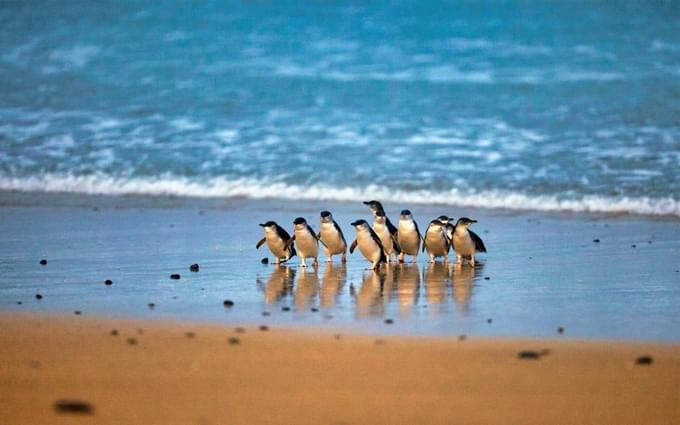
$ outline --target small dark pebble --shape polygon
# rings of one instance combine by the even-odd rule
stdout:
[[[38,293],[38,294],[35,295],[35,298],[39,300],[40,300],[44,297],[42,295]]]
[[[485,321],[490,324],[491,323],[493,322],[492,318],[489,318]]]
[[[488,277],[484,277],[484,280],[490,280],[490,277],[486,276]]]
[[[564,328],[560,326],[560,327],[557,328],[557,332],[561,334],[564,333],[565,329]]]
[[[549,349],[543,349],[540,351],[540,355],[545,356],[550,354],[551,352],[551,350]]]
[[[223,303],[224,307],[233,307],[235,303],[231,300],[224,300]]]
[[[530,260],[534,258],[531,256],[529,256],[528,259],[530,259]]]
[[[235,337],[231,337],[228,339],[228,343],[232,345],[238,345],[240,342],[239,338]]]
[[[291,309],[291,308],[287,306],[283,306],[282,309],[282,311],[290,311]]]
[[[333,317],[333,315],[329,314],[327,314],[322,317],[325,319],[332,319]]]
[[[22,305],[22,301],[17,301],[18,306],[19,305]]]
[[[138,342],[136,338],[128,338],[127,341],[128,344],[131,345],[137,345]]]
[[[392,319],[388,319],[390,318],[384,320],[385,325],[386,324],[393,324],[394,322],[394,320]]]
[[[114,336],[118,336],[119,333],[117,329],[112,329],[110,332],[111,335]]]
[[[190,339],[195,337],[195,333],[194,333],[190,331],[189,332],[185,332],[185,334],[184,334],[186,338],[190,338]]]
[[[57,413],[62,414],[71,414],[86,415],[90,415],[94,413],[94,408],[89,402],[78,400],[57,400],[54,405],[54,409]]]
[[[267,311],[263,311],[265,312],[262,312],[262,316],[270,316],[271,313]]]
[[[269,259],[266,257],[265,257],[261,259],[261,263],[266,265],[267,264],[269,263]]]
[[[141,335],[145,332],[144,331],[142,328],[138,328],[137,331],[138,334]]]
[[[376,339],[375,342],[376,345],[385,345],[385,340],[381,339]]]
[[[519,352],[517,356],[518,356],[519,359],[539,359],[541,354],[539,352],[526,350],[528,351],[523,351]]]
[[[171,274],[170,277],[170,279],[179,280],[181,276],[179,275],[181,274]]]
[[[193,272],[198,272],[199,270],[199,265],[197,264],[192,264],[190,267],[190,271]]]
[[[651,356],[647,355],[643,356],[641,356],[636,359],[635,364],[638,365],[650,365],[653,363],[653,359]]]
[[[318,312],[319,310],[318,308],[314,307],[313,307],[309,310],[312,312]]]
[[[636,244],[632,244],[631,246],[632,248],[636,248]]]
[[[150,309],[154,309],[155,305],[155,303],[148,303],[149,310]]]
[[[80,315],[83,313],[79,310],[75,310],[74,313],[76,315]]]
[[[104,281],[105,285],[109,286],[112,285],[113,281],[112,283],[112,280],[108,279]]]
[[[240,327],[236,327],[238,328],[235,328],[235,332],[238,333],[245,333],[245,328]]]
[[[596,243],[600,243],[600,239],[593,239],[593,242]]]
[[[268,331],[269,329],[269,327],[265,325],[260,325],[259,328],[260,331]]]
[[[652,241],[650,240],[647,241],[648,244],[652,244]]]
[[[341,338],[341,334],[335,334],[334,337],[336,340],[340,340]]]
[[[466,335],[462,334],[463,335],[459,335],[458,338],[459,341],[463,341],[466,340]]]
[[[41,259],[40,262],[41,265],[47,265],[47,260],[45,259]]]

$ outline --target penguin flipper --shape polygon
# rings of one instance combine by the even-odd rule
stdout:
[[[339,234],[342,241],[346,248],[347,244],[344,235],[341,229],[335,220],[333,220],[333,223],[335,228]]]
[[[468,230],[468,231],[473,242],[474,242],[476,251],[481,252],[487,252],[486,248],[482,240],[477,234],[470,230]]]
[[[401,248],[398,241],[397,234],[396,232],[395,234],[391,235],[392,240],[393,244],[393,248],[396,252],[397,254],[401,253]]]
[[[398,228],[394,226],[394,225],[386,216],[386,225],[390,234],[395,237],[398,231]]]
[[[285,250],[289,248],[293,243],[295,239],[295,235],[294,235],[289,239],[287,240],[285,244],[283,249]]]
[[[256,249],[259,249],[261,245],[265,243],[266,239],[266,238],[263,237],[256,245]]]
[[[350,254],[354,254],[353,253],[357,246],[357,240],[355,239],[352,243],[349,249]]]

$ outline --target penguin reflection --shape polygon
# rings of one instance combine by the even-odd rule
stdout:
[[[385,285],[385,273],[373,270],[365,273],[362,280],[362,285],[357,295],[357,314],[359,318],[370,316],[382,316],[384,312],[383,295],[383,289]]]
[[[394,271],[396,283],[396,288],[399,305],[401,313],[410,313],[417,302],[418,298],[420,283],[420,272],[416,263],[412,263],[408,264],[404,263],[396,266]]]
[[[312,298],[317,295],[319,284],[319,279],[317,271],[318,271],[317,267],[311,267],[313,268],[305,269],[297,274],[297,279],[294,300],[297,310],[302,311],[308,307]]]
[[[264,286],[265,303],[270,304],[275,303],[292,292],[293,284],[296,272],[295,269],[285,266],[276,264],[273,268],[265,287]]]
[[[481,275],[483,264],[478,262],[475,267],[464,266],[461,262],[457,262],[452,267],[453,298],[459,311],[463,313],[467,313],[472,294],[473,282],[476,275]]]
[[[435,262],[427,264],[424,273],[425,294],[429,305],[438,305],[446,302],[447,294],[447,288],[449,280],[448,264]]]
[[[320,305],[325,308],[330,308],[334,307],[336,303],[336,299],[340,293],[346,282],[347,276],[346,264],[336,265],[328,263],[323,274],[321,291],[320,296]]]

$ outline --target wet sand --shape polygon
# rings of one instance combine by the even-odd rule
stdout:
[[[547,424],[673,424],[680,416],[680,345],[654,344],[505,339],[377,337],[337,334],[332,332],[261,329],[255,324],[241,328],[141,321],[127,321],[81,316],[68,317],[38,314],[0,314],[0,416],[3,424],[84,423],[115,424],[256,424],[263,423],[336,424],[384,423]]]

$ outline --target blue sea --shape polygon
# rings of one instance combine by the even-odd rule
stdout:
[[[95,194],[209,197],[236,197],[355,201],[373,197],[387,202],[420,203],[514,209],[680,216],[680,5],[676,2],[550,2],[520,1],[474,2],[322,2],[28,1],[0,2],[0,190]]]

